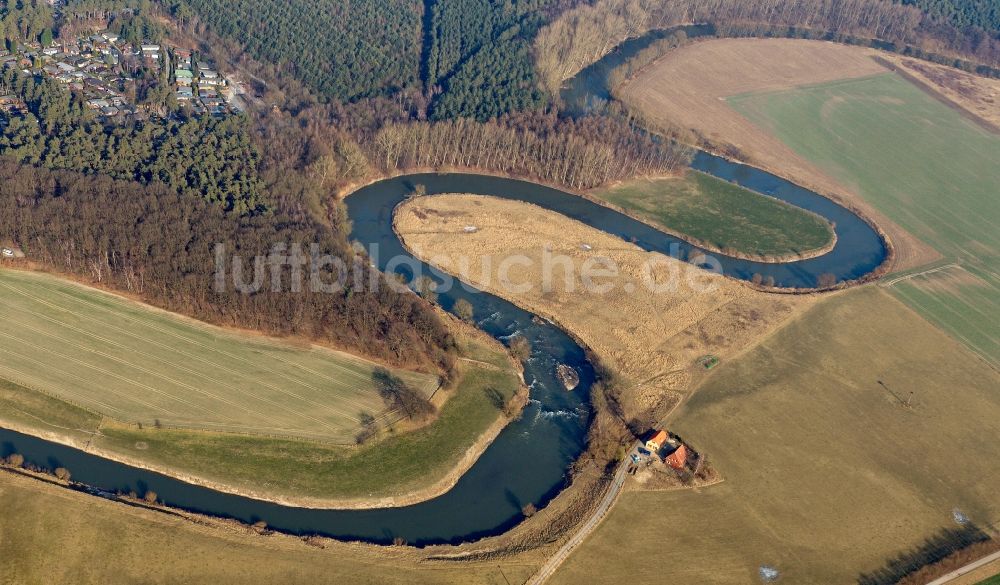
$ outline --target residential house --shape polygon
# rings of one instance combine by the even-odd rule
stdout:
[[[689,453],[687,448],[685,445],[681,444],[675,451],[666,457],[665,461],[667,465],[676,470],[683,470],[686,466]]]
[[[646,449],[653,453],[657,453],[667,442],[669,438],[665,430],[659,430],[654,433],[654,435],[646,441],[645,446]]]

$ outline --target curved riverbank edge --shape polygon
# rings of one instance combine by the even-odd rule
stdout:
[[[335,194],[336,198],[342,200],[358,190],[385,180],[423,173],[447,174],[452,173],[467,173],[530,182],[578,196],[589,201],[620,213],[688,243],[712,253],[749,261],[778,264],[794,262],[819,257],[833,250],[838,241],[836,233],[828,221],[820,215],[807,209],[795,208],[800,211],[820,218],[830,229],[830,241],[822,247],[797,253],[777,255],[760,255],[745,253],[734,250],[726,251],[690,235],[647,220],[628,210],[593,195],[592,191],[609,187],[611,184],[596,187],[589,189],[577,189],[529,176],[497,172],[486,169],[446,165],[439,167],[417,167],[385,174],[369,180],[350,184],[338,190]],[[680,178],[684,172],[670,175],[664,175],[636,177],[630,180],[650,180]],[[753,192],[757,195],[774,199],[785,205],[789,204],[769,195]],[[685,172],[702,172],[688,167]],[[732,160],[731,162],[752,166],[748,163]],[[778,173],[767,171],[780,177]],[[715,153],[703,148],[707,152]]]
[[[828,244],[816,250],[793,255],[772,258],[723,251],[713,246],[703,244],[698,239],[651,222],[615,205],[596,197],[589,192],[594,189],[580,190],[530,177],[479,169],[471,167],[444,166],[414,168],[382,175],[376,178],[352,184],[339,190],[335,195],[340,201],[361,189],[388,180],[419,174],[468,174],[530,182],[575,196],[620,214],[711,253],[735,259],[770,264],[787,264],[821,257],[832,251],[840,242],[835,229]],[[783,181],[810,191],[844,208],[867,224],[880,238],[885,249],[885,256],[880,265],[858,278],[841,281],[829,286],[805,287],[790,287],[770,286],[725,274],[726,278],[737,281],[758,291],[777,294],[806,294],[839,290],[872,282],[892,271],[897,257],[896,249],[891,238],[867,212],[842,196],[793,181],[776,169],[750,161],[742,161],[726,154],[713,145],[690,146],[695,153],[700,151],[731,163],[766,172]],[[827,219],[820,214],[784,201],[777,197],[738,185],[751,191],[757,195],[773,199],[819,217],[829,226],[833,227]],[[632,180],[675,178],[681,174],[652,177],[637,177]],[[705,172],[689,166],[686,171]],[[735,184],[723,178],[707,173],[710,176]],[[392,226],[395,232],[395,215]]]
[[[335,498],[295,496],[263,490],[239,488],[222,481],[212,480],[197,475],[179,471],[169,466],[155,464],[111,450],[91,446],[65,434],[27,426],[13,421],[1,421],[0,427],[19,433],[75,449],[82,452],[139,469],[163,475],[188,484],[205,488],[222,493],[290,507],[320,510],[364,510],[405,507],[434,499],[450,491],[500,434],[519,414],[509,417],[501,414],[468,448],[448,472],[428,486],[400,495],[371,498]],[[522,370],[517,368],[522,383],[514,397],[514,404],[518,414],[528,400],[528,389],[524,383]],[[99,429],[95,436],[101,435]]]
[[[635,220],[667,234],[683,240],[708,252],[739,259],[763,263],[781,264],[816,258],[826,254],[834,249],[838,241],[838,237],[830,222],[817,213],[804,209],[796,207],[799,211],[821,219],[828,230],[829,239],[828,243],[820,247],[800,252],[791,252],[783,254],[763,255],[748,253],[737,250],[724,250],[710,243],[650,220],[628,209],[605,200],[592,194],[593,189],[576,194],[595,203],[614,210]],[[633,180],[648,180],[671,179],[675,176],[643,177]],[[775,200],[784,205],[795,207],[774,197],[761,193],[753,192],[757,195]],[[599,189],[612,187],[613,185],[596,188]],[[688,172],[700,172],[690,168]],[[627,182],[621,181],[617,184],[624,184]]]
[[[735,164],[757,169],[773,175],[791,184],[797,185],[831,201],[849,211],[870,227],[880,238],[885,249],[885,256],[880,265],[859,278],[839,282],[833,286],[808,288],[771,287],[747,281],[742,281],[754,289],[766,292],[781,294],[804,294],[840,290],[874,281],[893,271],[897,260],[897,252],[895,244],[889,235],[869,213],[842,195],[811,186],[807,183],[799,183],[788,178],[778,169],[752,161],[742,161],[726,154],[714,146],[695,147],[711,155]],[[835,235],[834,248],[838,242]],[[823,256],[821,254],[810,258]],[[758,195],[770,196],[762,193]]]

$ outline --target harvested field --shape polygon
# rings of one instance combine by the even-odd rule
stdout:
[[[640,219],[709,249],[733,256],[768,259],[790,259],[810,253],[827,250],[834,245],[833,228],[820,217],[782,202],[697,171],[690,171],[683,177],[637,180],[589,192],[591,196],[610,204]]]
[[[894,74],[765,94],[751,94],[729,100],[737,110],[844,183],[854,185],[857,193],[898,225],[932,247],[948,262],[960,263],[961,268],[903,281],[893,287],[906,301],[992,363],[1000,368],[1000,230],[996,230],[996,218],[1000,217],[1000,135],[989,132]]]
[[[79,406],[124,423],[314,439],[344,443],[352,442],[360,427],[359,417],[363,411],[382,419],[395,418],[383,402],[372,376],[377,364],[347,354],[318,347],[226,331],[40,273],[1,270],[0,275],[0,304],[5,318],[0,323],[0,377]],[[396,374],[427,396],[437,388],[437,376],[396,370]]]
[[[340,543],[319,538],[310,545],[295,537],[282,535],[260,536],[251,531],[214,520],[198,524],[180,517],[132,507],[57,487],[32,479],[0,471],[0,559],[0,583],[68,585],[110,585],[199,583],[251,585],[281,583],[320,583],[446,585],[491,585],[525,582],[535,567],[518,561],[444,563],[425,560],[435,549],[420,551],[403,547],[378,547]]]
[[[627,405],[632,414],[663,414],[675,403],[676,393],[685,393],[693,376],[705,375],[695,359],[710,352],[726,360],[813,301],[813,296],[770,295],[661,255],[648,253],[631,244],[556,213],[521,202],[471,195],[443,195],[412,199],[397,212],[396,229],[415,254],[477,286],[511,300],[540,315],[551,317],[573,332],[628,384]],[[590,288],[582,276],[585,269],[606,267],[614,264],[616,275],[594,277]],[[646,286],[648,273],[659,285],[674,284],[655,291]],[[477,226],[475,233],[465,233],[464,226]]]
[[[943,529],[956,527],[952,511],[957,508],[983,528],[1000,521],[1000,500],[994,487],[1000,483],[1000,461],[995,457],[994,432],[1000,416],[1000,376],[883,289],[866,287],[828,296],[739,359],[724,361],[672,418],[671,429],[698,445],[725,477],[724,483],[693,491],[625,493],[602,526],[564,565],[552,582],[559,585],[589,582],[744,584],[759,582],[758,569],[765,564],[778,569],[783,583],[850,584]]]
[[[877,53],[870,49],[826,42],[794,39],[719,39],[693,43],[670,53],[616,92],[627,105],[645,117],[652,125],[691,130],[698,136],[717,146],[731,145],[749,162],[824,194],[831,195],[858,207],[875,220],[886,231],[896,247],[898,268],[902,269],[917,266],[936,259],[936,253],[890,220],[856,193],[854,184],[842,180],[808,159],[764,128],[743,116],[731,107],[727,97],[754,92],[770,92],[807,85],[883,74],[887,71],[870,57]]]

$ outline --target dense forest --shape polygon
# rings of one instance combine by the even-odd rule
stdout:
[[[995,0],[903,0],[904,4],[917,6],[933,18],[948,22],[961,29],[972,27],[981,29],[996,36],[1000,33],[1000,3]]]
[[[550,5],[550,0],[438,0],[430,4],[429,29],[425,35],[426,48],[425,83],[438,94],[432,104],[432,119],[450,119],[458,117],[471,117],[482,121],[513,111],[537,109],[547,103],[547,96],[538,88],[529,44],[543,21],[543,11]]]
[[[351,2],[324,0],[180,0],[170,3],[170,12],[184,24],[195,29],[204,24],[221,37],[236,40],[254,59],[276,65],[279,70],[293,75],[322,97],[349,100],[383,94],[419,83],[423,4],[418,0],[358,0]]]
[[[78,95],[73,95],[56,81],[24,74],[8,67],[0,75],[0,91],[22,97],[28,108],[27,114],[0,114],[7,124],[0,135],[0,155],[53,169],[71,169],[87,174],[104,174],[113,178],[162,183],[180,193],[191,193],[240,213],[263,211],[265,206],[256,170],[258,157],[256,149],[250,144],[247,119],[235,116],[222,119],[210,117],[183,119],[137,121],[123,125],[104,125]]]
[[[34,263],[61,273],[74,275],[139,296],[156,305],[214,323],[252,329],[278,335],[293,334],[325,341],[397,364],[451,370],[453,342],[447,330],[426,303],[413,294],[396,291],[360,257],[355,257],[340,232],[303,215],[242,216],[229,213],[197,196],[173,191],[160,184],[148,185],[67,171],[52,171],[0,158],[0,225],[4,226],[4,236],[18,242]],[[315,292],[305,285],[300,293],[289,291],[287,268],[279,292],[272,291],[271,270],[262,271],[260,292],[244,295],[229,285],[223,293],[215,288],[215,245],[248,259],[269,253],[275,243],[318,245],[321,253],[337,256],[365,277],[347,280],[343,291]],[[321,276],[324,283],[336,282],[336,274],[329,270]]]
[[[5,43],[10,47],[13,43],[39,39],[46,33],[51,37],[54,26],[54,17],[51,5],[45,0],[0,0],[0,24]]]

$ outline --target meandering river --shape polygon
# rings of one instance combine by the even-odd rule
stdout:
[[[550,324],[533,320],[531,314],[496,296],[458,286],[440,296],[440,303],[449,310],[460,297],[472,302],[479,327],[499,340],[518,332],[530,340],[533,352],[524,369],[532,400],[521,419],[510,424],[450,492],[432,500],[407,507],[370,510],[313,510],[285,506],[219,492],[108,460],[78,450],[6,430],[0,430],[0,453],[18,452],[37,465],[69,468],[76,480],[108,491],[156,491],[165,503],[179,508],[252,522],[262,518],[274,529],[297,534],[320,534],[341,539],[388,543],[399,536],[416,545],[467,541],[503,532],[522,520],[521,508],[529,502],[541,508],[565,486],[567,468],[582,452],[592,412],[587,399],[595,374],[583,351],[565,332]],[[354,227],[352,238],[366,244],[378,244],[380,269],[394,256],[408,255],[392,228],[393,211],[419,183],[430,193],[466,193],[491,195],[533,203],[632,241],[643,248],[668,253],[673,246],[684,256],[700,251],[695,247],[613,210],[577,196],[531,182],[470,174],[447,173],[410,175],[381,181],[358,190],[346,199]],[[759,263],[716,255],[727,275],[748,280],[754,273],[773,277],[779,287],[815,287],[821,274],[830,273],[842,280],[859,278],[877,267],[887,254],[881,238],[867,223],[834,202],[762,171],[699,153],[693,167],[820,214],[835,225],[838,238],[835,249],[818,258],[784,264]],[[556,363],[568,363],[581,373],[581,383],[575,392],[565,392],[554,374]]]
[[[103,490],[141,493],[153,489],[166,504],[183,509],[250,522],[265,520],[271,528],[294,534],[318,534],[345,540],[391,543],[397,536],[414,545],[463,542],[504,532],[522,520],[522,507],[529,502],[541,508],[566,486],[568,466],[582,453],[592,413],[588,398],[595,374],[583,351],[566,333],[495,295],[456,286],[438,298],[447,310],[461,297],[472,303],[479,327],[499,340],[518,332],[530,340],[533,352],[525,367],[525,378],[531,389],[531,400],[521,419],[511,423],[449,492],[435,499],[407,507],[367,510],[314,510],[284,506],[220,492],[133,467],[30,436],[0,428],[0,456],[18,451],[30,462],[50,468],[61,466],[72,470],[74,480]],[[701,252],[698,248],[615,211],[569,193],[530,182],[472,174],[434,173],[404,176],[381,181],[355,191],[346,201],[353,228],[352,238],[366,245],[378,244],[377,264],[382,270],[393,256],[409,256],[391,227],[394,210],[419,183],[429,194],[464,193],[490,195],[533,203],[636,243],[641,248],[690,258]],[[781,264],[761,263],[714,254],[726,275],[748,281],[756,273],[782,287],[810,288],[818,285],[823,274],[845,281],[860,278],[880,265],[888,254],[883,241],[871,226],[846,209],[832,201],[765,172],[699,152],[692,167],[819,214],[835,225],[838,240],[832,251],[817,258]],[[571,364],[580,374],[581,382],[575,392],[565,392],[554,374],[557,363]],[[580,74],[606,77],[605,62]],[[435,273],[430,267],[412,258],[427,273]],[[620,59],[618,52],[605,59]]]

